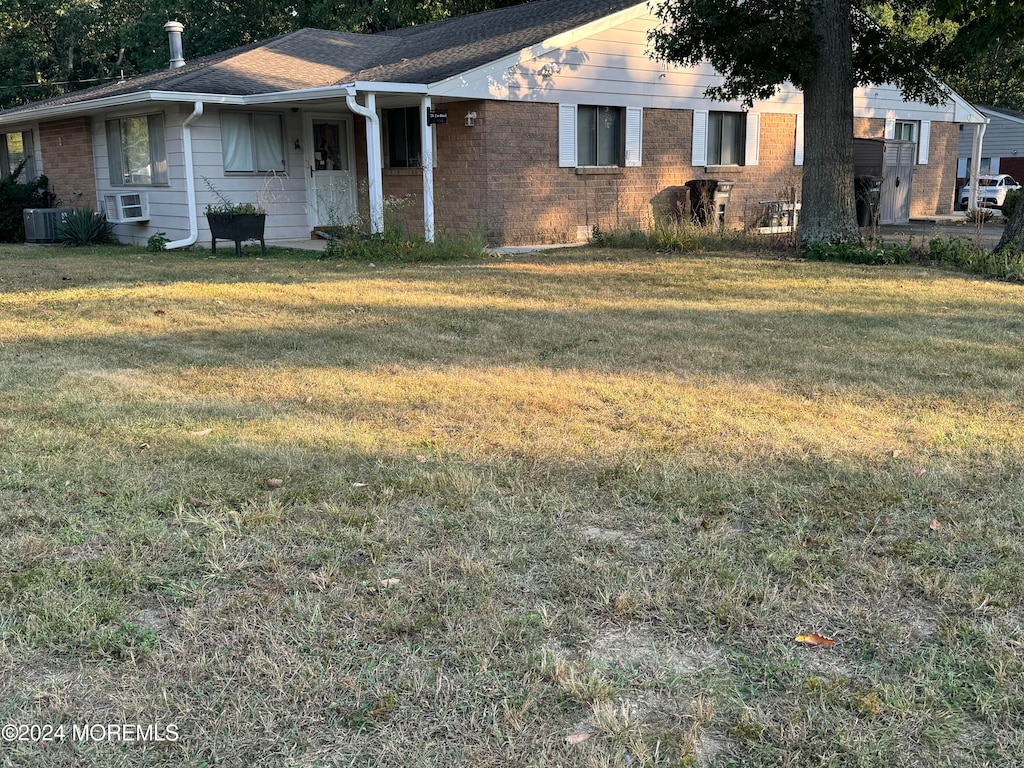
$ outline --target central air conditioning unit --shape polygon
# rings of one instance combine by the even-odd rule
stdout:
[[[73,210],[66,208],[30,208],[23,210],[23,217],[26,243],[39,244],[55,243],[59,241],[59,235],[61,227],[67,216]]]
[[[144,193],[117,193],[104,196],[104,211],[109,222],[114,223],[145,222],[149,220],[148,200]]]

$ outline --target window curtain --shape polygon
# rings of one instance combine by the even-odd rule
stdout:
[[[253,144],[250,136],[249,115],[239,113],[221,112],[221,135],[223,148],[224,168],[225,172],[250,172],[254,170]]]
[[[147,125],[149,141],[149,156],[151,167],[151,176],[149,184],[166,184],[168,181],[167,162],[165,144],[164,122],[162,114],[154,114],[147,117]]]
[[[254,170],[261,172],[277,171],[282,172],[286,169],[283,154],[283,136],[280,115],[260,115],[253,115],[254,140],[256,164]]]

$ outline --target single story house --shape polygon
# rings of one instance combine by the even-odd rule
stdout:
[[[309,238],[316,228],[358,221],[373,232],[382,229],[388,208],[410,231],[456,235],[480,232],[492,243],[573,242],[597,227],[608,230],[643,226],[656,211],[680,204],[687,181],[714,179],[734,184],[723,218],[729,228],[764,225],[766,213],[798,204],[803,158],[803,94],[791,86],[752,106],[707,100],[704,89],[722,79],[710,66],[676,67],[650,57],[647,32],[660,23],[647,3],[634,0],[536,0],[531,3],[373,35],[306,29],[186,63],[181,56],[181,25],[169,21],[170,68],[0,112],[5,164],[28,153],[37,173],[46,173],[64,205],[103,209],[122,240],[140,244],[161,231],[179,248],[210,237],[203,210],[220,197],[266,204],[268,242]],[[952,210],[959,125],[985,122],[976,110],[953,92],[942,106],[907,101],[890,85],[857,89],[854,134],[880,140],[883,183],[882,220],[896,222]]]
[[[1009,174],[1019,181],[1024,180],[1024,113],[1014,110],[982,105],[975,105],[976,110],[990,121],[985,129],[979,165],[979,173],[988,175]],[[970,167],[973,154],[973,145],[971,133],[965,128],[961,130],[958,146],[958,164],[957,168],[958,186],[966,184],[970,174]]]

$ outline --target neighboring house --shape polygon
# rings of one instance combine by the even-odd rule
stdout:
[[[648,57],[647,32],[659,23],[646,2],[631,0],[539,0],[532,3],[371,36],[309,29],[186,63],[180,61],[180,26],[169,22],[173,67],[0,113],[9,155],[30,146],[36,172],[47,174],[64,205],[102,206],[122,240],[143,244],[152,233],[165,232],[175,248],[210,238],[202,210],[215,199],[211,185],[239,203],[269,196],[268,241],[308,238],[316,227],[355,221],[379,232],[386,198],[408,198],[398,209],[410,231],[459,235],[482,231],[491,243],[569,242],[586,236],[595,225],[607,230],[643,226],[657,209],[685,203],[685,182],[712,178],[735,184],[724,217],[729,227],[757,226],[786,202],[798,201],[803,161],[802,94],[792,86],[746,110],[739,102],[711,102],[703,92],[722,79],[708,65],[684,69]],[[857,89],[855,134],[884,140],[883,158],[892,194],[883,195],[882,221],[948,212],[952,208],[958,124],[984,122],[976,110],[953,93],[941,107],[905,101],[893,86]]]
[[[976,110],[990,120],[984,134],[979,170],[982,175],[1008,174],[1020,182],[1024,179],[1024,113],[1013,110],[981,105],[975,105]],[[973,144],[971,131],[965,127],[961,131],[958,147],[957,176],[957,187],[968,183]]]

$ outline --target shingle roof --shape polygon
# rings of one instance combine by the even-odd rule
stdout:
[[[984,105],[979,105],[979,108],[985,111],[993,112],[1015,120],[1020,122],[1024,122],[1024,112],[1019,111],[1006,108]]]
[[[29,119],[34,109],[82,103],[96,99],[148,91],[229,95],[248,95],[326,86],[358,80],[418,84],[434,83],[535,45],[550,37],[637,4],[637,0],[536,0],[524,4],[372,35],[306,29],[186,62],[186,66],[175,70],[160,70],[0,112],[5,117],[17,114]]]

